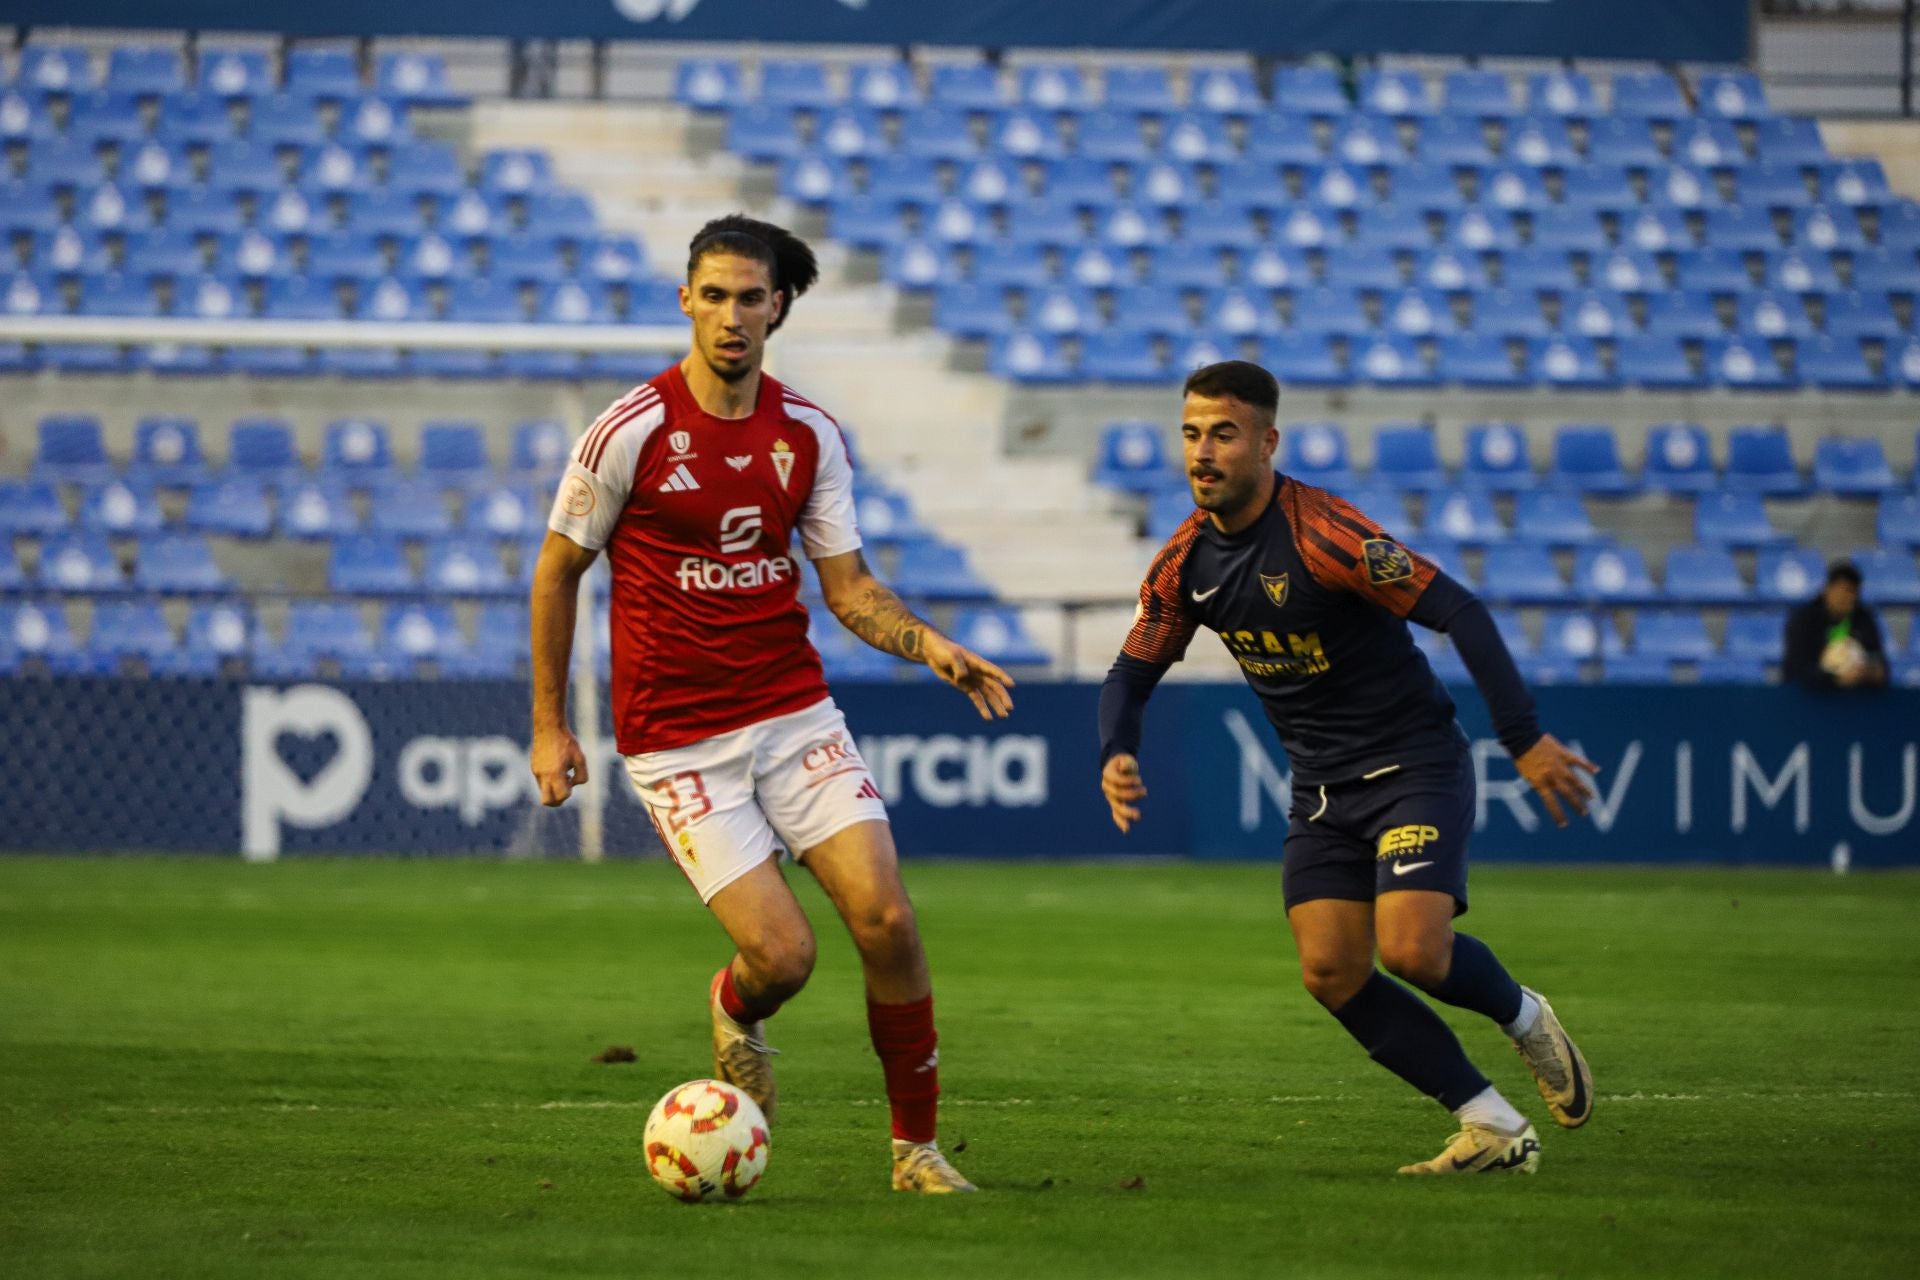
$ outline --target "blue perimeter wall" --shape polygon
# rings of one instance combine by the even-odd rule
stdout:
[[[1050,0],[972,0],[968,3],[928,4],[921,0],[470,0],[332,0],[325,4],[259,0],[244,6],[221,0],[12,0],[4,6],[4,21],[18,25],[273,31],[298,36],[423,35],[627,40],[646,39],[1003,47],[1214,49],[1281,55],[1399,52],[1492,56],[1584,57],[1732,63],[1749,54],[1749,0]]]
[[[408,682],[275,686],[172,680],[0,680],[0,850],[211,851],[265,858],[309,852],[439,853],[506,850],[564,856],[577,850],[577,815],[540,809],[526,767],[528,688],[524,683]],[[1920,689],[1824,699],[1783,688],[1590,686],[1540,689],[1543,724],[1603,765],[1594,819],[1560,832],[1545,820],[1494,740],[1474,691],[1456,690],[1481,777],[1476,857],[1534,860],[1724,862],[1824,865],[1843,840],[1855,866],[1920,865]],[[1149,706],[1143,768],[1150,791],[1143,822],[1124,839],[1112,828],[1097,787],[1094,685],[1023,685],[1014,719],[987,726],[955,692],[935,684],[846,685],[835,692],[890,807],[903,851],[997,856],[1176,855],[1215,858],[1278,858],[1285,829],[1285,758],[1243,686],[1165,684]],[[594,761],[594,787],[606,789],[606,847],[611,854],[657,853],[659,847],[616,758]]]

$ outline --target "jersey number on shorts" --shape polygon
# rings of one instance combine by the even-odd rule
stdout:
[[[650,789],[655,792],[665,809],[664,820],[669,834],[677,834],[711,812],[713,805],[699,771],[684,771],[659,780]]]

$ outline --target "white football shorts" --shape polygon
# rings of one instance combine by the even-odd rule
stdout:
[[[809,849],[856,822],[887,820],[885,804],[836,704],[829,697],[804,710],[751,725],[678,748],[625,756],[626,770],[664,843],[705,904],[718,892],[784,847],[799,861]]]

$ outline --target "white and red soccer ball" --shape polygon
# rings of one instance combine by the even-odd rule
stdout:
[[[732,1200],[745,1196],[763,1177],[769,1152],[768,1124],[758,1105],[739,1089],[717,1080],[701,1079],[682,1084],[667,1092],[654,1107],[645,1126],[644,1141],[649,1173],[660,1186],[679,1199],[693,1203],[718,1194]]]

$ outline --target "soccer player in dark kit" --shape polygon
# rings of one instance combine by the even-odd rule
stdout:
[[[1473,594],[1342,499],[1274,471],[1278,383],[1256,364],[1230,360],[1195,371],[1184,386],[1184,463],[1198,510],[1174,534],[1147,572],[1134,625],[1105,681],[1099,709],[1103,790],[1120,831],[1129,829],[1147,792],[1136,758],[1148,696],[1202,625],[1218,633],[1260,700],[1292,763],[1292,805],[1283,856],[1283,897],[1308,990],[1376,1061],[1454,1113],[1461,1128],[1436,1158],[1402,1167],[1401,1173],[1535,1172],[1541,1151],[1535,1130],[1472,1063],[1448,1025],[1396,977],[1438,1000],[1485,1015],[1514,1041],[1556,1122],[1573,1129],[1591,1117],[1594,1098],[1590,1070],[1545,998],[1516,982],[1484,943],[1453,928],[1467,906],[1467,840],[1475,815],[1475,773],[1453,703],[1410,636],[1407,619],[1449,634],[1490,709],[1497,735],[1558,824],[1586,811],[1591,763],[1539,729],[1532,700],[1486,608]]]

